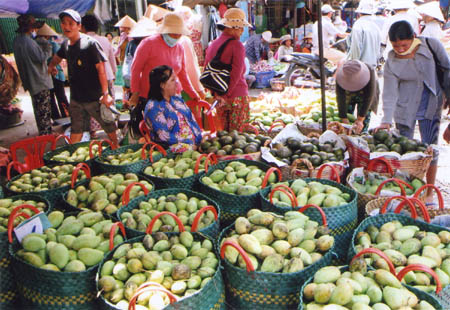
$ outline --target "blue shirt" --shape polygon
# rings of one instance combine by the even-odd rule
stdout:
[[[258,62],[261,58],[263,52],[268,52],[269,48],[268,44],[264,44],[262,39],[262,35],[260,34],[255,34],[251,36],[250,37],[245,44],[246,56],[252,64]]]
[[[56,79],[63,82],[65,81],[65,76],[62,68],[59,64],[56,66],[57,72],[57,74],[53,77]],[[52,47],[52,55],[56,54],[58,51],[60,47],[60,45],[52,40],[49,40],[50,43]],[[48,60],[48,63],[50,63],[52,57],[51,56]]]

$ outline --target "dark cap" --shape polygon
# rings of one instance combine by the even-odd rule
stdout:
[[[72,9],[67,9],[65,10],[59,14],[59,19],[60,17],[61,21],[64,16],[68,16],[72,18],[76,23],[80,24],[81,22],[81,18],[80,14],[76,11]]]
[[[21,32],[25,32],[33,28],[40,28],[44,25],[44,21],[36,21],[36,19],[30,14],[23,14],[18,17],[17,18],[17,22],[19,26],[19,28],[17,31]]]

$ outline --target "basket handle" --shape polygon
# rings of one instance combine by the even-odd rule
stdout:
[[[244,124],[243,124],[240,130],[240,132],[244,132],[244,130],[249,129],[251,130],[249,131],[253,131],[256,135],[259,135],[259,131],[256,127],[251,125],[252,124],[246,123]]]
[[[122,195],[122,206],[123,206],[127,205],[130,201],[130,192],[133,186],[134,187],[136,185],[140,186],[144,192],[144,195],[146,195],[150,192],[149,191],[145,186],[143,183],[137,182],[132,182],[134,183],[130,183],[125,189]]]
[[[83,163],[78,163],[75,167],[72,173],[71,182],[71,188],[74,188],[78,178],[79,170],[83,170],[87,178],[89,179],[91,178],[91,174],[89,166],[85,163],[81,162]]]
[[[153,152],[156,147],[163,155],[163,156],[167,156],[167,152],[165,151],[163,147],[157,144],[153,144],[150,149],[149,151],[149,155],[150,161],[151,163],[155,162],[153,160]]]
[[[388,173],[392,176],[394,173],[392,167],[390,163],[386,158],[382,157],[377,157],[379,158],[375,158],[369,161],[367,168],[367,171],[376,171],[374,170],[377,164],[383,164],[386,166]]]
[[[242,248],[239,244],[233,241],[226,240],[222,245],[220,249],[220,255],[223,260],[225,256],[225,249],[227,246],[231,246],[235,248],[240,254],[244,260],[246,264],[247,272],[251,272],[256,270],[255,269],[248,255]]]
[[[295,194],[291,188],[283,184],[281,184],[272,189],[269,196],[270,203],[273,204],[273,197],[275,193],[275,192],[279,191],[287,195],[289,198],[291,202],[293,208],[294,208],[298,206],[298,201],[296,196],[295,195]]]
[[[142,146],[141,153],[141,159],[144,160],[146,159],[146,154],[145,152],[147,147],[150,146],[155,145],[156,143],[149,141],[151,142],[147,142]]]
[[[218,163],[216,155],[214,153],[211,153],[207,154],[202,154],[197,158],[196,163],[194,169],[194,173],[197,174],[199,173],[199,169],[202,158],[206,157],[204,164],[205,173],[209,172],[208,171],[209,164],[211,161],[211,164],[216,164]]]
[[[203,214],[208,211],[212,211],[214,215],[216,221],[218,220],[218,216],[217,211],[214,206],[210,205],[204,207],[199,210],[194,218],[191,228],[191,232],[196,232],[198,227],[198,223],[202,215]]]
[[[92,153],[92,148],[94,144],[97,144],[98,146],[98,154],[99,158],[102,154],[103,148],[103,143],[108,143],[112,150],[118,149],[116,148],[118,147],[114,144],[113,144],[111,140],[106,139],[102,140],[94,140],[90,142],[89,147],[89,155],[91,159],[96,156]]]
[[[389,197],[384,203],[380,210],[380,214],[385,214],[386,212],[387,207],[390,202],[397,199],[400,199],[406,202],[409,206],[411,211],[411,215],[413,219],[416,219],[417,217],[417,212],[415,209],[413,204],[410,200],[410,199],[404,196],[391,196],[393,197]]]
[[[61,134],[57,136],[56,137],[53,143],[52,144],[52,150],[54,150],[56,146],[57,141],[61,140],[59,139],[63,139],[65,140],[67,144],[72,144],[72,142],[70,138],[70,137]]]
[[[327,163],[320,165],[317,175],[317,177],[319,180],[322,176],[323,170],[327,167],[331,168],[332,174],[333,177],[334,175],[337,183],[341,183],[340,175],[339,174],[335,166]]]
[[[326,220],[326,215],[322,208],[314,204],[308,204],[299,209],[298,211],[302,213],[306,210],[312,207],[317,209],[321,215],[323,224],[323,226],[328,227],[327,218]]]
[[[405,185],[407,186],[411,189],[413,189],[413,187],[406,182],[402,180],[394,178],[390,178],[382,182],[378,187],[375,193],[375,196],[378,196],[380,193],[384,185],[390,182],[395,182],[400,187],[402,195],[406,197],[406,193],[404,187],[401,185]]]
[[[163,212],[158,213],[151,221],[148,226],[145,233],[147,234],[151,234],[153,229],[153,227],[157,219],[158,219],[163,215],[169,215],[174,218],[178,225],[180,233],[185,231],[185,228],[183,224],[179,218],[178,217],[178,216],[171,212],[167,211],[163,211]]]
[[[436,294],[439,294],[442,290],[442,285],[436,273],[432,269],[427,266],[420,264],[412,264],[405,267],[397,274],[397,278],[401,281],[406,274],[411,271],[421,271],[429,273],[434,279],[436,284]]]
[[[396,275],[395,267],[389,258],[385,253],[380,250],[376,248],[367,248],[361,251],[353,257],[349,265],[351,265],[355,259],[356,260],[359,257],[366,254],[373,253],[371,254],[376,254],[382,258],[386,261],[389,267],[390,271],[393,275]]]
[[[293,175],[298,167],[299,164],[303,164],[306,165],[309,175],[310,178],[312,174],[312,172],[314,169],[313,165],[312,164],[308,159],[304,158],[295,159],[291,166],[291,175]]]
[[[126,232],[124,226],[122,222],[116,222],[114,223],[113,223],[110,229],[109,242],[109,250],[112,251],[114,247],[114,237],[118,226],[124,238],[126,239]]]
[[[143,293],[154,291],[157,291],[165,293],[169,297],[170,303],[174,303],[178,300],[177,296],[170,291],[165,288],[161,286],[149,286],[137,290],[130,300],[128,308],[128,310],[135,310],[136,306],[137,298]]]
[[[287,126],[286,125],[284,121],[280,119],[278,119],[273,122],[268,130],[268,134],[272,133],[272,132],[275,127],[282,126],[283,128]]]
[[[410,201],[415,205],[417,205],[421,210],[423,214],[424,219],[428,224],[431,221],[430,216],[423,202],[418,199],[414,197],[409,197],[411,198],[406,198]],[[403,200],[397,207],[394,212],[398,214],[402,210],[404,206],[407,202],[407,200]]]
[[[27,214],[23,212],[18,213],[20,210],[25,209],[29,209],[33,211],[36,215],[37,214],[41,212],[35,207],[31,205],[27,204],[23,204],[14,208],[10,215],[8,219],[8,239],[11,244],[13,242],[13,238],[12,233],[13,229],[14,221],[17,217],[22,216],[28,218],[31,217]]]
[[[272,168],[268,169],[264,177],[261,188],[265,188],[267,186],[269,177],[273,173],[277,173],[278,175],[279,180],[281,181],[282,177],[281,171],[278,168],[274,167],[270,167]]]
[[[443,210],[444,208],[444,202],[443,197],[441,192],[435,185],[431,184],[425,184],[417,190],[413,197],[418,198],[423,191],[423,190],[427,188],[431,188],[434,189],[438,197],[439,209]]]
[[[26,165],[17,161],[12,161],[8,163],[7,168],[7,180],[10,181],[11,179],[11,169],[14,167],[19,173],[20,174],[26,171]]]

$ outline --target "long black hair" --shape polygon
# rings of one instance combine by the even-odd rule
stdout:
[[[409,22],[405,20],[401,20],[396,22],[392,24],[389,30],[389,39],[391,42],[395,42],[399,40],[410,40],[414,39],[414,32],[413,28]]]
[[[150,88],[148,96],[149,99],[160,101],[164,99],[162,92],[161,85],[161,83],[163,83],[167,82],[173,73],[173,69],[169,66],[165,65],[161,65],[154,68],[153,69],[150,73],[149,77],[150,83]]]

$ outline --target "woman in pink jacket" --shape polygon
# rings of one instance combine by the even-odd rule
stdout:
[[[239,41],[245,27],[250,25],[246,20],[244,11],[237,8],[231,8],[226,11],[223,18],[219,23],[219,29],[223,31],[220,37],[212,42],[206,51],[205,66],[212,60],[217,53],[220,47],[230,39],[234,39],[229,42],[221,56],[221,61],[227,64],[231,64],[230,81],[227,93],[222,96],[214,95],[220,102],[217,109],[218,115],[222,121],[225,130],[239,130],[243,124],[249,121],[249,107],[248,86],[245,79],[244,74],[246,70],[245,63],[245,50],[244,45]]]

